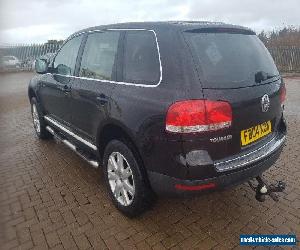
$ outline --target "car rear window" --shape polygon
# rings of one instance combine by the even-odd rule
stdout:
[[[264,72],[269,76],[277,76],[279,73],[270,54],[258,37],[252,33],[235,31],[237,32],[210,32],[183,32],[190,46],[193,54],[195,54],[196,63],[199,64],[203,79],[201,79],[204,88],[232,88],[250,86],[257,84],[255,81],[255,76],[257,72]]]

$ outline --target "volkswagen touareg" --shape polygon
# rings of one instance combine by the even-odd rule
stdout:
[[[283,115],[283,106],[285,98],[285,85],[268,51],[252,30],[244,27],[221,23],[199,22],[147,22],[143,23],[128,23],[100,26],[82,30],[71,35],[53,57],[49,61],[42,59],[36,61],[36,70],[39,74],[32,79],[29,85],[29,95],[34,126],[37,135],[41,140],[55,137],[63,142],[95,167],[100,166],[103,171],[109,195],[116,207],[128,216],[134,216],[142,212],[153,203],[153,194],[186,195],[220,189],[245,182],[259,175],[272,166],[279,156],[286,138],[286,127]]]

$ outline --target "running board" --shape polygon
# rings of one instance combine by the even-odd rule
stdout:
[[[46,126],[46,130],[54,136],[55,138],[63,143],[72,150],[79,156],[86,161],[92,166],[95,168],[97,168],[99,167],[99,163],[97,161],[89,159],[89,158],[85,156],[83,152],[78,151],[78,150],[74,144],[73,144],[69,141],[63,138],[56,133],[55,132],[50,126]]]

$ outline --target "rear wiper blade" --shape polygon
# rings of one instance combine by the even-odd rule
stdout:
[[[255,81],[256,83],[260,83],[266,80],[271,79],[275,77],[276,77],[280,76],[278,74],[276,75],[272,75],[263,71],[258,71],[255,75]]]
[[[279,76],[279,74],[275,75],[267,74],[267,79],[271,79]]]

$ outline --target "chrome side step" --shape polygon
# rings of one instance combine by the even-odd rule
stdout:
[[[92,166],[95,168],[97,168],[99,167],[99,163],[97,161],[89,159],[82,153],[77,150],[76,146],[69,141],[61,137],[57,134],[55,132],[50,126],[46,126],[46,130],[54,136],[55,138],[63,143],[72,150],[79,156],[86,161]]]
[[[91,142],[87,141],[74,133],[58,122],[47,116],[44,116],[44,120],[45,119],[53,125],[61,130],[65,132],[77,140],[83,143],[89,147],[96,151],[97,149],[97,147],[93,144]],[[50,130],[49,132],[51,133]]]

